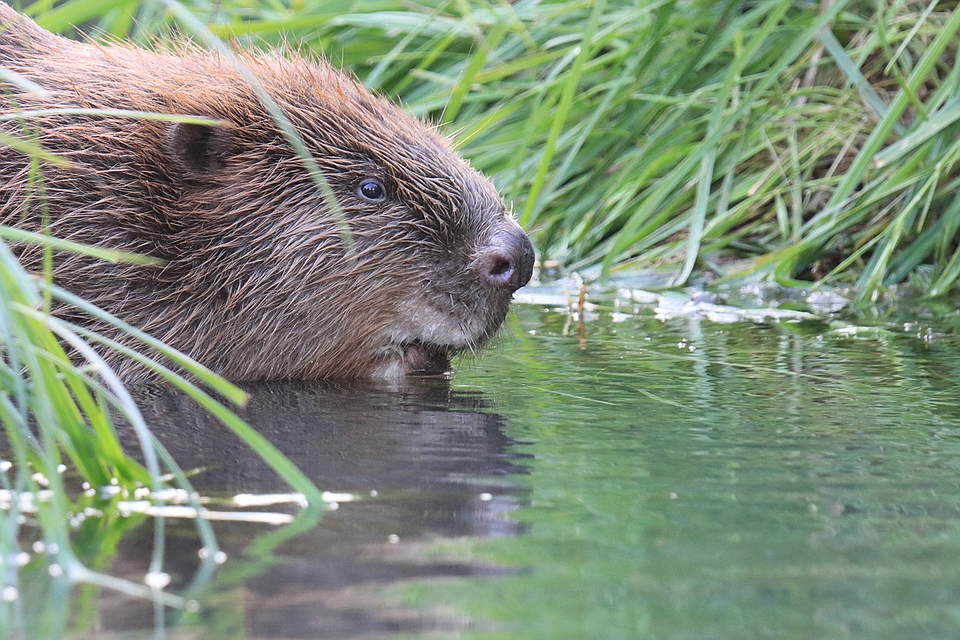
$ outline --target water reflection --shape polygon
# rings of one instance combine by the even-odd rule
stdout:
[[[200,611],[167,637],[343,638],[475,631],[496,638],[863,638],[956,638],[960,622],[960,417],[957,380],[960,376],[960,313],[918,321],[906,317],[865,326],[831,318],[729,324],[682,306],[683,315],[666,318],[664,310],[633,307],[599,300],[585,326],[585,350],[564,309],[551,309],[552,302],[519,308],[501,342],[477,365],[462,362],[455,381],[412,381],[404,387],[258,386],[244,416],[325,490],[350,492],[361,498],[324,515],[318,526],[299,520],[302,530],[233,523],[216,527],[229,559],[219,570]],[[204,495],[286,491],[273,472],[224,429],[185,400],[166,391],[150,390],[141,398],[162,441],[184,466],[203,470],[191,479]],[[152,635],[150,606],[106,592],[97,625],[127,638]],[[175,591],[191,579],[199,547],[191,523],[170,523],[168,563]],[[142,581],[152,541],[149,526],[125,537],[110,571]],[[494,574],[498,579],[453,579]]]
[[[415,612],[376,602],[376,587],[402,580],[503,573],[505,569],[446,558],[428,560],[411,551],[420,543],[444,538],[517,536],[522,527],[504,517],[524,500],[509,476],[525,472],[523,448],[503,434],[503,418],[490,410],[482,394],[452,391],[443,380],[411,380],[399,389],[367,384],[344,386],[274,384],[251,387],[251,402],[240,414],[284,453],[321,489],[354,493],[361,499],[324,514],[320,525],[277,546],[260,562],[244,562],[243,551],[265,527],[247,524],[217,525],[218,540],[231,559],[219,577],[218,593],[206,598],[218,611],[203,623],[215,637],[234,633],[238,624],[251,637],[318,638],[345,638],[375,633],[448,629],[459,624],[427,611]],[[149,425],[183,468],[202,470],[190,480],[202,495],[228,495],[240,492],[266,493],[289,490],[267,465],[224,427],[184,397],[166,389],[144,389],[139,399]],[[169,523],[167,571],[174,576],[173,589],[189,580],[197,564],[199,544],[189,523]],[[152,605],[105,594],[101,622],[106,631],[153,627]],[[144,526],[121,542],[113,573],[142,577],[148,563],[153,531]],[[122,434],[134,449],[133,433]]]

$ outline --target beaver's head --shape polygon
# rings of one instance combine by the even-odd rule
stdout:
[[[311,171],[255,95],[238,79],[228,91],[198,84],[179,90],[193,99],[175,110],[222,120],[222,126],[171,124],[161,147],[171,159],[167,177],[176,197],[165,215],[173,225],[164,231],[166,271],[177,275],[169,286],[188,289],[207,310],[210,324],[203,343],[195,339],[189,352],[210,352],[204,361],[236,378],[390,376],[405,372],[439,373],[449,369],[451,353],[476,350],[497,332],[507,313],[512,294],[530,279],[535,255],[527,237],[511,217],[490,181],[467,165],[438,134],[325,65],[301,60],[247,61],[295,129],[339,204],[332,207]],[[170,337],[186,330],[171,326],[164,333]]]

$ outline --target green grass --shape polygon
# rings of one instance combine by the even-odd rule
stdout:
[[[92,545],[77,515],[92,506],[104,513],[99,538],[130,528],[109,500],[92,498],[98,488],[116,486],[117,498],[129,499],[133,493],[162,505],[157,491],[172,484],[195,496],[183,471],[155,439],[131,395],[91,345],[97,343],[123,350],[106,338],[49,315],[45,298],[65,302],[129,333],[167,359],[164,363],[133,352],[129,354],[215,415],[260,454],[268,463],[314,506],[322,509],[323,499],[312,483],[266,440],[220,403],[243,404],[246,394],[179,353],[48,282],[25,273],[7,246],[0,242],[0,338],[4,346],[0,369],[0,421],[5,429],[12,464],[0,464],[0,554],[13,560],[34,537],[43,542],[42,550],[33,549],[55,582],[49,593],[54,605],[43,612],[52,638],[65,629],[68,610],[61,605],[69,586],[79,582],[115,589],[169,606],[184,606],[184,598],[92,570],[77,555],[78,539]],[[12,605],[0,604],[0,636],[41,637],[29,630],[15,597]],[[145,464],[137,463],[118,441],[115,425],[118,417],[134,428]],[[195,520],[201,544],[210,552],[200,573],[210,576],[218,547],[209,523],[201,517]],[[7,561],[0,572],[0,593],[6,601],[20,590],[19,565]],[[153,518],[155,533],[150,573],[164,571],[164,518]],[[69,489],[62,476],[68,469],[94,491],[81,493],[76,478]],[[72,347],[84,361],[70,361],[64,345]],[[188,381],[183,375],[193,376],[200,384]],[[47,246],[60,248],[56,240]],[[178,366],[177,373],[166,362]],[[200,509],[193,496],[191,504]]]
[[[425,5],[396,2],[188,2],[184,4],[219,36],[253,47],[289,46],[319,52],[350,69],[371,87],[402,100],[408,110],[443,125],[477,167],[492,176],[536,242],[542,258],[602,276],[653,267],[668,275],[665,284],[680,285],[699,272],[731,277],[771,275],[786,283],[800,278],[855,285],[864,299],[922,269],[929,294],[946,293],[960,276],[960,260],[952,237],[960,224],[956,163],[960,147],[960,69],[954,67],[960,21],[956,3],[785,2],[781,1],[521,2],[448,2]],[[28,9],[45,27],[70,32],[70,24],[143,42],[166,32],[170,16],[159,3],[133,1],[104,3],[75,0],[48,11],[49,2],[37,2]]]
[[[772,276],[785,283],[813,279],[856,287],[862,300],[919,272],[924,290],[933,296],[949,291],[960,277],[960,256],[953,238],[960,224],[957,161],[960,150],[960,68],[955,67],[960,19],[956,2],[812,2],[717,0],[617,2],[394,2],[194,0],[182,4],[217,36],[257,48],[285,46],[324,54],[378,91],[403,101],[408,110],[443,126],[477,168],[491,175],[535,241],[541,256],[596,277],[652,268],[664,275],[664,284],[679,286],[698,274],[731,278]],[[87,31],[146,43],[169,36],[173,2],[72,0],[63,3],[35,2],[25,8],[44,26],[70,34],[75,24]]]

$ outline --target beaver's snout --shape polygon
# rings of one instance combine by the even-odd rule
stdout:
[[[497,288],[506,290],[512,293],[529,282],[532,275],[534,263],[534,248],[526,235],[521,229],[517,228],[501,234],[497,235],[484,251],[480,260],[481,275],[488,283]]]

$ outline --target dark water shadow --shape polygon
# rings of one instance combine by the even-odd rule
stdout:
[[[372,384],[334,385],[272,384],[250,388],[251,402],[239,414],[290,458],[320,489],[357,494],[360,499],[325,513],[319,525],[273,549],[261,563],[244,556],[244,549],[268,528],[263,525],[218,523],[215,527],[219,542],[230,558],[223,569],[230,586],[214,585],[211,607],[201,612],[215,628],[231,617],[221,607],[225,600],[250,637],[339,638],[451,629],[461,624],[426,611],[405,610],[379,601],[375,589],[398,581],[496,575],[511,571],[452,558],[426,557],[418,550],[425,544],[449,538],[517,536],[523,527],[505,517],[526,499],[511,477],[526,472],[522,448],[503,433],[503,418],[492,410],[481,394],[454,392],[443,380],[411,380],[398,389]],[[138,400],[150,427],[184,469],[202,469],[190,480],[202,496],[290,491],[274,472],[231,432],[184,397],[166,389],[140,389]],[[186,583],[196,570],[200,545],[189,522],[168,521],[166,571],[174,577],[173,588]],[[103,629],[116,632],[153,626],[151,604],[104,593],[100,622]],[[143,576],[152,546],[152,528],[144,525],[121,542],[112,573]],[[136,447],[132,433],[121,430],[130,451]],[[236,577],[238,561],[252,565],[239,571],[251,575]],[[216,629],[208,629],[208,637],[220,637]],[[224,636],[237,630],[220,629]]]

